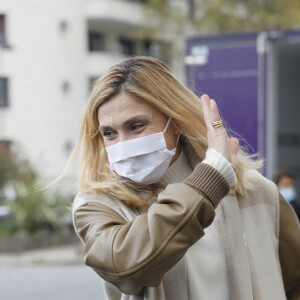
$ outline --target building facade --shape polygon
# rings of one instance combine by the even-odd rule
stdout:
[[[54,179],[63,170],[79,136],[80,127],[91,86],[94,80],[100,76],[111,66],[130,56],[137,55],[148,55],[162,59],[172,67],[172,56],[165,54],[170,52],[171,43],[167,40],[154,40],[136,37],[136,30],[147,28],[141,1],[97,0],[2,0],[0,4],[0,150],[6,152],[15,150],[21,158],[28,159],[43,178],[48,182]],[[75,178],[78,167],[77,160],[65,178]],[[178,76],[182,78],[182,71],[178,67]]]

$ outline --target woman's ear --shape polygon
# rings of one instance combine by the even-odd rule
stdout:
[[[174,133],[177,135],[183,134],[182,133],[182,131],[176,123],[172,120],[173,124],[173,125],[175,129]]]

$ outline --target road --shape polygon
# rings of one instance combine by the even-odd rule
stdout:
[[[105,299],[102,287],[101,278],[90,268],[84,265],[79,264],[71,265],[52,265],[22,266],[10,266],[0,267],[0,299],[3,300],[84,300],[103,300]]]

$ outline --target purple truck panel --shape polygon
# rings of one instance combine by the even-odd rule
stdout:
[[[247,150],[258,152],[258,139],[257,135],[258,113],[257,99],[258,81],[258,58],[256,50],[256,35],[253,35],[229,37],[230,36],[215,37],[215,41],[210,37],[192,39],[188,41],[188,56],[191,52],[194,45],[204,45],[208,47],[207,62],[202,65],[191,65],[187,66],[187,79],[189,85],[191,80],[194,81],[194,92],[200,97],[204,92],[217,101],[222,117],[230,128],[236,132],[242,138],[246,140],[251,147]],[[238,39],[238,44],[233,40]],[[216,43],[217,39],[221,43]],[[242,140],[242,144],[247,145]]]
[[[186,84],[200,97],[204,92],[217,101],[222,118],[233,131],[237,132],[242,145],[247,147],[247,152],[257,153],[265,159],[263,174],[271,180],[276,170],[283,168],[291,170],[296,176],[296,185],[300,191],[300,165],[299,161],[300,149],[300,122],[298,117],[300,106],[299,102],[300,86],[300,28],[291,30],[274,30],[252,33],[240,33],[242,32],[190,37],[186,42]]]

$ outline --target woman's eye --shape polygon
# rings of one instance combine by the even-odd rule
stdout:
[[[131,130],[137,130],[145,126],[147,124],[145,123],[135,123],[131,126]]]
[[[111,130],[107,130],[103,132],[103,136],[108,137],[112,137],[117,133],[115,131]]]

